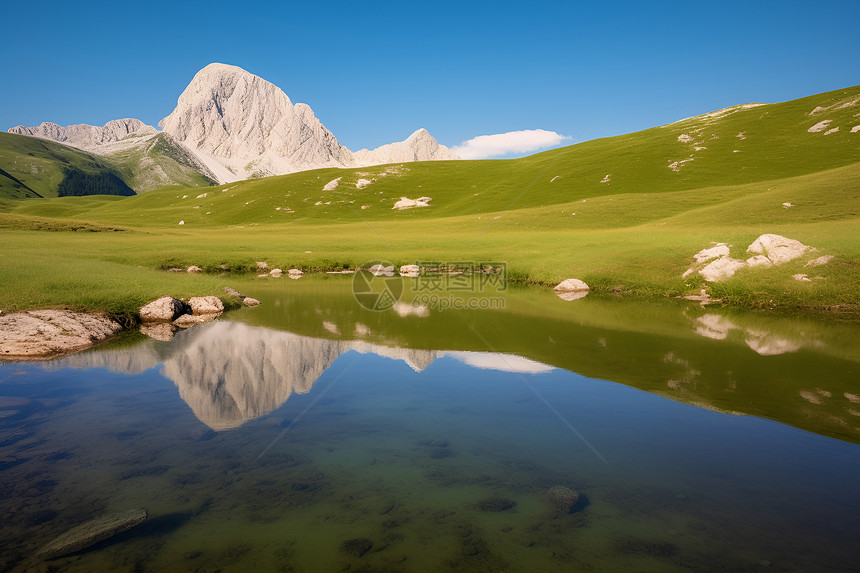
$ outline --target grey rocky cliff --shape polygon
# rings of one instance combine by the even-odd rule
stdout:
[[[84,124],[69,125],[65,127],[49,122],[44,122],[35,127],[17,126],[7,130],[11,133],[36,137],[56,141],[70,146],[89,151],[98,151],[97,148],[121,141],[131,137],[151,137],[157,134],[157,130],[137,119],[129,118],[111,120],[103,126],[95,126]]]
[[[302,104],[293,105],[285,93],[275,85],[236,66],[214,63],[199,71],[179,98],[175,110],[160,122],[163,131],[196,152],[201,159],[224,182],[256,176],[271,175],[321,167],[336,167],[349,165],[352,161],[351,152],[340,144],[315,116],[309,106]]]

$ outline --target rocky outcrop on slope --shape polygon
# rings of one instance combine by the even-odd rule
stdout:
[[[787,263],[815,251],[816,249],[793,239],[774,234],[762,234],[745,251],[753,255],[746,260],[735,259],[729,256],[730,245],[723,243],[712,243],[713,246],[701,250],[693,256],[694,264],[682,274],[682,278],[686,278],[697,272],[708,282],[719,282],[729,279],[738,271],[745,268],[771,267]],[[831,258],[819,264],[826,264]],[[807,265],[812,265],[812,260]]]

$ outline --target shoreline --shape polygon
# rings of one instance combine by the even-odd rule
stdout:
[[[215,295],[224,306],[221,312],[193,315],[189,312],[173,319],[148,322],[142,319],[140,312],[111,312],[103,308],[93,308],[73,310],[67,305],[54,305],[49,307],[9,311],[0,310],[0,352],[0,362],[9,363],[45,361],[77,353],[108,342],[126,333],[139,329],[146,335],[159,340],[169,340],[175,331],[215,319],[225,311],[241,308],[246,297],[231,287],[224,287],[225,295]],[[701,295],[687,296],[667,293],[644,295],[635,291],[617,287],[604,288],[599,285],[590,291],[589,296],[595,297],[630,298],[646,304],[650,301],[670,299],[683,300],[703,307],[746,311],[776,316],[817,318],[849,323],[860,323],[860,305],[846,304],[798,306],[781,305],[774,301],[748,299],[744,305],[726,298],[712,298],[703,290]],[[93,321],[102,324],[102,335],[85,334],[90,342],[74,341],[61,347],[52,336],[39,331],[39,323],[28,320],[11,329],[7,325],[24,317],[33,318],[46,313],[62,320]],[[327,280],[334,276],[352,275],[358,270],[368,269],[319,271],[291,277],[309,280]],[[527,277],[508,278],[508,283],[519,288],[554,288],[549,281],[531,280]],[[25,338],[31,346],[41,346],[45,350],[13,353],[7,348],[19,342]],[[276,280],[282,276],[242,274],[235,278],[242,280],[268,278]],[[146,326],[153,328],[166,327],[171,333],[161,335],[144,332]],[[56,322],[57,318],[50,318],[47,323]],[[105,330],[106,323],[114,325]]]

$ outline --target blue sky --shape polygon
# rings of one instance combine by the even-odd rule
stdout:
[[[748,0],[744,2],[669,1],[635,2],[369,2],[157,2],[44,2],[6,2],[0,48],[3,78],[0,94],[0,129],[43,122],[101,124],[120,117],[136,117],[153,126],[171,112],[179,95],[197,71],[211,61],[237,65],[280,86],[294,102],[308,103],[341,143],[354,150],[404,139],[417,128],[426,127],[441,143],[453,146],[476,136],[540,128],[570,137],[565,143],[631,132],[740,103],[783,101],[860,83],[860,1]]]

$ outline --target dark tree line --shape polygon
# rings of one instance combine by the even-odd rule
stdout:
[[[136,193],[121,179],[113,173],[105,172],[90,173],[76,169],[66,169],[64,178],[59,185],[57,191],[59,197],[72,196],[107,195],[132,196]]]

